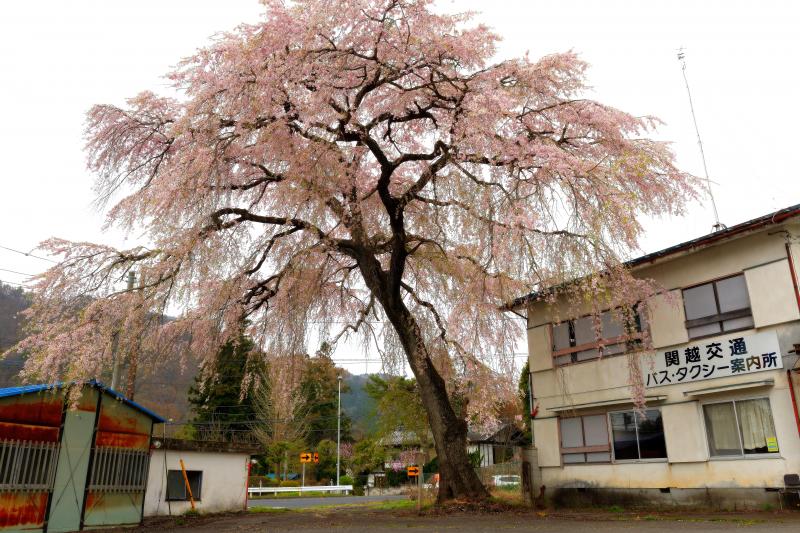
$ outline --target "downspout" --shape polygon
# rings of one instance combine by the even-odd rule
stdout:
[[[794,290],[798,306],[798,310],[800,311],[800,289],[798,285],[797,271],[796,271],[789,242],[785,243],[788,262]],[[800,413],[798,409],[797,397],[795,391],[793,379],[792,375],[793,371],[792,369],[787,369],[787,379],[795,417],[796,424],[798,431],[798,435],[800,435]],[[800,349],[799,351],[796,344],[795,346],[795,352],[800,356]]]
[[[251,475],[252,463],[251,458],[248,454],[247,465],[247,475],[245,489],[244,508],[242,509],[246,512],[248,507],[249,491],[249,479]]]
[[[795,417],[796,424],[798,429],[798,433],[800,436],[800,415],[798,411],[798,406],[794,387],[792,375],[793,371],[790,369],[786,371],[787,375],[787,379],[789,386],[789,390],[792,401],[793,409]]]

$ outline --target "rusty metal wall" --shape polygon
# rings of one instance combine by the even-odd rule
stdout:
[[[64,403],[63,393],[59,392],[42,391],[38,393],[34,393],[0,399],[0,441],[5,441],[3,465],[9,469],[6,473],[10,473],[12,452],[24,454],[26,458],[44,458],[45,448],[57,447]],[[26,488],[12,482],[9,477],[9,483],[0,488],[0,531],[41,531],[45,521],[49,491],[39,483]],[[32,469],[43,465],[26,464],[29,477],[35,474]],[[48,475],[48,485],[52,486],[52,478]],[[50,468],[55,465],[49,462],[46,467]],[[17,476],[17,482],[24,477]]]
[[[146,482],[152,420],[142,413],[108,395],[103,395],[100,406],[94,438],[92,472],[86,496],[83,519],[84,526],[89,527],[108,525],[135,524],[140,522]]]

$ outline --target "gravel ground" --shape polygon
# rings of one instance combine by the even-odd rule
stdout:
[[[271,510],[265,512],[154,521],[144,526],[128,531],[143,532],[164,531],[210,533],[249,532],[307,532],[340,531],[350,533],[366,533],[376,531],[404,531],[486,533],[525,532],[562,533],[596,532],[600,533],[623,531],[656,533],[695,532],[711,532],[735,529],[751,533],[800,532],[800,512],[768,512],[745,514],[716,514],[712,515],[684,514],[617,514],[600,512],[590,513],[539,513],[526,510],[484,514],[458,512],[446,514],[429,513],[422,516],[407,510],[373,510],[366,508],[350,507],[309,509],[301,511]]]

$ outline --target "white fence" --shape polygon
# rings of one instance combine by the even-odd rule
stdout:
[[[338,492],[348,494],[353,490],[353,485],[341,485],[337,486],[333,485],[331,486],[316,486],[294,487],[249,487],[248,492],[250,496],[256,495],[288,493],[296,493],[300,494],[304,493],[325,492],[331,493]]]

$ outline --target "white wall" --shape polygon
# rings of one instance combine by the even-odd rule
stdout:
[[[169,515],[180,515],[191,509],[190,501],[166,501],[166,470],[181,470],[179,460],[183,459],[186,470],[198,470],[203,471],[200,501],[196,501],[196,509],[200,512],[238,511],[244,509],[246,501],[246,489],[249,455],[237,453],[160,450],[151,450],[151,455],[147,488],[145,497],[144,516]]]

